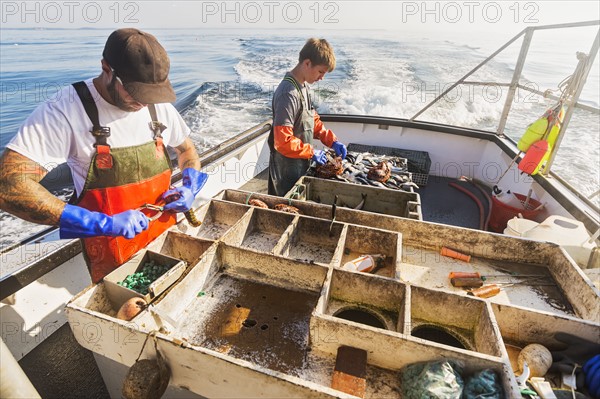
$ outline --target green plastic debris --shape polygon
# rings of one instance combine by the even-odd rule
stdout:
[[[143,295],[148,294],[148,287],[157,279],[164,274],[170,269],[169,266],[157,265],[152,259],[144,264],[141,270],[133,273],[125,277],[123,281],[117,283],[117,284],[129,289],[133,290]]]

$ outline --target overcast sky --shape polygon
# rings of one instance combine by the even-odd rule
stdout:
[[[458,29],[463,31],[516,32],[527,26],[600,19],[599,1],[401,1],[232,1],[228,2],[218,1],[68,1],[1,1],[1,19],[3,28],[106,28],[134,26],[144,29],[171,28],[193,28],[320,29],[327,30],[358,29],[380,29],[414,31],[449,31]]]

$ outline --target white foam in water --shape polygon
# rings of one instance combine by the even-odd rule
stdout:
[[[405,45],[380,52],[380,48],[386,45],[373,46],[368,43],[363,46],[356,46],[345,51],[352,66],[348,78],[339,84],[339,91],[333,99],[321,105],[322,111],[331,113],[362,114],[410,118],[424,106],[438,96],[460,76],[456,69],[457,60],[451,48],[435,46],[434,49],[422,49],[420,45]],[[459,86],[448,95],[447,100],[442,100],[418,119],[462,126],[479,127],[488,120],[499,118],[503,105],[501,94],[495,93],[491,96],[487,93],[488,101],[476,101],[482,99],[482,88],[470,88],[466,86]],[[497,74],[487,73],[479,73],[480,80],[492,80]]]
[[[0,239],[0,250],[4,250],[10,246],[23,240],[48,228],[48,226],[31,223],[25,221],[3,211],[0,211],[0,224],[1,228]]]
[[[221,83],[213,92],[203,94],[198,97],[196,106],[185,113],[184,119],[192,131],[191,136],[200,151],[205,150],[269,118],[266,99],[256,96],[253,88],[246,85],[238,84]]]
[[[270,59],[267,66],[263,65],[265,60],[241,60],[234,68],[240,77],[240,82],[247,84],[254,85],[262,91],[272,95],[274,90],[280,82],[283,75],[289,69],[289,65],[293,65],[293,61],[288,58],[278,57],[275,59]]]

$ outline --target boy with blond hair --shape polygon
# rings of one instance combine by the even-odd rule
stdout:
[[[346,146],[340,142],[331,130],[327,130],[313,106],[307,84],[312,84],[323,79],[326,73],[333,71],[336,64],[334,52],[329,43],[324,39],[310,38],[299,53],[299,62],[284,78],[275,91],[272,102],[273,116],[273,124],[268,141],[270,149],[269,180],[268,192],[272,195],[283,196],[289,191],[297,180],[306,173],[312,160],[319,164],[323,164],[327,162],[325,151],[315,149],[312,144],[313,139],[319,139],[325,146],[333,148],[337,155],[345,159],[347,151]]]

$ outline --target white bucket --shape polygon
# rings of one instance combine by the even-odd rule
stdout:
[[[508,221],[506,229],[504,230],[504,234],[519,237],[524,237],[527,232],[540,224],[536,222],[531,220],[515,217]]]
[[[581,267],[587,267],[591,253],[596,246],[594,240],[590,241],[590,237],[583,223],[572,219],[556,215],[547,218],[545,221],[523,233],[522,236],[527,238],[555,243],[563,247]]]

